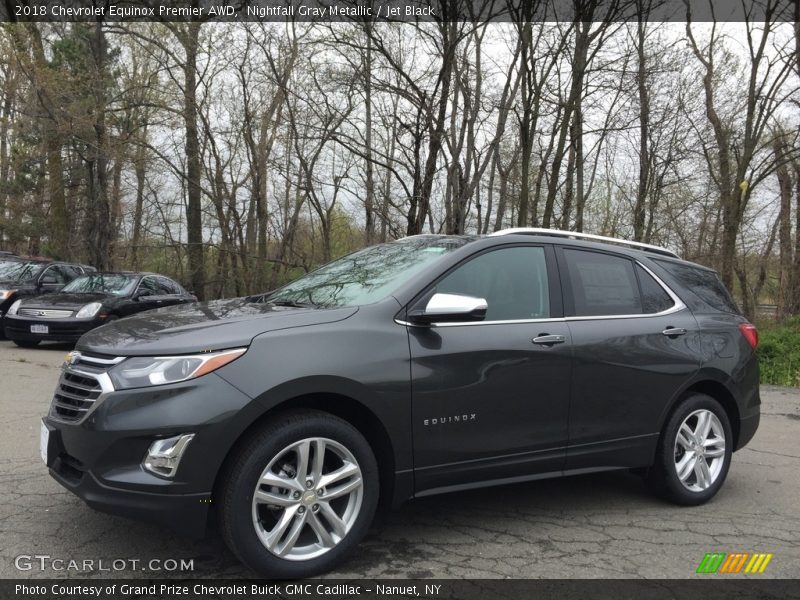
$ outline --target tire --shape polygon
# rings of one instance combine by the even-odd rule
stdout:
[[[26,341],[20,340],[13,340],[15,344],[19,347],[24,348],[33,348],[39,345],[41,341],[37,340]]]
[[[329,571],[350,553],[367,532],[375,514],[379,493],[378,467],[373,452],[364,437],[348,422],[326,413],[309,410],[284,414],[270,422],[247,439],[233,456],[223,478],[221,488],[220,527],[223,538],[230,549],[244,564],[265,577],[282,579],[308,577]],[[318,469],[315,459],[319,452],[323,457],[322,470]],[[302,469],[300,458],[305,453],[308,469]],[[275,485],[263,484],[264,478]]]
[[[684,399],[677,407],[666,423],[659,440],[654,464],[648,471],[646,478],[648,484],[657,495],[679,505],[700,505],[714,497],[725,481],[730,465],[734,440],[728,416],[721,403],[706,394],[692,394]],[[702,431],[707,431],[705,438]]]

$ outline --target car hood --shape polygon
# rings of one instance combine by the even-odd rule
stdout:
[[[25,308],[67,308],[76,309],[92,302],[101,302],[110,298],[115,298],[112,294],[98,293],[52,293],[24,300],[22,304]]]
[[[84,335],[76,346],[78,350],[113,356],[166,355],[225,349],[248,345],[254,337],[269,331],[334,322],[348,318],[357,312],[357,307],[326,309],[284,307],[260,302],[253,302],[244,297],[235,299],[186,304],[148,311],[137,315],[109,323]]]

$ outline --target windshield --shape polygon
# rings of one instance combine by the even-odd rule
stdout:
[[[35,278],[43,266],[43,263],[33,262],[8,261],[0,263],[0,279],[21,282],[31,280]]]
[[[70,293],[106,293],[118,296],[124,296],[130,293],[136,282],[136,277],[119,274],[92,274],[77,278],[62,288],[61,292]]]
[[[357,306],[377,302],[389,296],[400,286],[440,257],[468,243],[470,238],[427,236],[416,236],[393,242],[370,247],[336,260],[272,293],[266,298],[266,302],[279,303],[307,304],[324,307]]]

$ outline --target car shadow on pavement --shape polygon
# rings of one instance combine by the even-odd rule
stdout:
[[[581,535],[573,530],[586,528],[597,515],[643,509],[650,511],[671,506],[654,499],[649,493],[640,478],[624,470],[606,473],[537,481],[440,495],[411,500],[395,510],[381,512],[365,539],[346,562],[325,577],[398,577],[419,578],[449,576],[467,576],[468,572],[458,571],[458,566],[468,554],[479,555],[483,549],[496,543],[515,544],[535,549],[548,546],[548,537],[555,529],[565,539]],[[193,560],[193,572],[124,573],[128,576],[219,578],[251,578],[259,576],[243,566],[227,548],[213,524],[204,540],[190,540],[154,526],[97,513],[71,497],[70,502],[83,507],[78,516],[86,528],[103,532],[102,538],[95,537],[90,545],[82,545],[81,552],[90,556],[116,556],[181,558]],[[476,576],[493,576],[492,572],[479,572]]]

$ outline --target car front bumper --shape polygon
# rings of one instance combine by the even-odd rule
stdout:
[[[192,381],[179,384],[115,391],[98,401],[98,405],[80,422],[66,422],[51,414],[43,420],[49,431],[46,460],[50,473],[58,482],[93,508],[104,512],[158,524],[196,538],[204,534],[216,476],[228,451],[241,433],[240,414],[251,399],[213,373]],[[174,478],[166,479],[147,471],[141,463],[153,441],[183,433],[194,433],[195,437],[186,449]]]
[[[100,319],[77,319],[73,318],[57,319],[33,319],[11,315],[6,315],[3,321],[3,328],[7,339],[26,342],[39,341],[76,342],[81,336],[106,322]],[[48,333],[33,333],[30,325],[44,325],[48,327]]]

